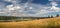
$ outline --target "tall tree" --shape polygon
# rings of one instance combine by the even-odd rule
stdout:
[[[49,18],[50,18],[49,14],[48,17]]]
[[[59,14],[57,14],[56,17],[59,17]]]
[[[53,15],[51,15],[51,18],[53,18]]]

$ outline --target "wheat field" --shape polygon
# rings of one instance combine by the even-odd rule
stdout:
[[[15,22],[0,22],[0,28],[60,28],[59,25],[60,27],[60,17],[55,17],[57,18],[54,18],[42,19],[37,20],[27,21]]]

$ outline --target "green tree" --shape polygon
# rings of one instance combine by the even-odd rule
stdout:
[[[53,18],[53,15],[51,15],[51,18]]]
[[[57,14],[56,17],[59,17],[59,14]]]
[[[49,14],[48,17],[49,18],[50,18]]]

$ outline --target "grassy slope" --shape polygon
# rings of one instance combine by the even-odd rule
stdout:
[[[0,28],[42,28],[43,26],[43,28],[47,27],[45,28],[49,27],[53,28],[54,27],[59,27],[60,25],[60,17],[56,17],[58,18],[55,18],[43,19],[38,20],[28,21],[16,22],[0,22]]]

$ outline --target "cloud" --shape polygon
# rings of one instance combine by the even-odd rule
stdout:
[[[50,1],[60,1],[60,0],[47,0]]]
[[[3,8],[1,10],[3,9],[3,12],[1,12],[1,15],[2,13],[8,16],[30,17],[31,15],[32,17],[36,17],[36,16],[38,17],[42,15],[47,14],[52,12],[59,12],[60,11],[60,8],[56,7],[58,4],[56,2],[51,2],[51,4],[52,6],[42,5],[42,4],[34,4],[34,3],[31,3],[31,1],[33,1],[33,0],[28,0],[26,3],[21,3],[22,0],[19,1],[19,0],[5,0],[6,2],[12,2],[12,4],[9,5],[6,5],[6,6],[4,4],[1,3],[2,5],[0,5],[0,6],[3,6],[3,7],[0,7],[0,8]],[[49,0],[50,1],[50,0]],[[52,0],[51,0],[52,1]],[[20,2],[20,3],[19,3]]]
[[[59,12],[60,10],[60,8],[56,6],[58,6],[58,3],[53,1],[52,3],[51,1],[52,8],[51,6],[51,10],[55,12]]]
[[[6,8],[10,11],[12,10],[16,10],[17,8],[17,10],[22,8],[19,6],[9,5],[8,4]]]
[[[3,1],[10,2],[14,3],[15,2],[16,4],[17,0],[5,0]]]
[[[12,9],[12,11],[10,10],[10,13],[12,16],[37,16],[38,15],[46,14],[49,13],[47,9],[50,8],[50,7],[47,6],[39,5],[37,7],[34,3],[34,7],[33,4],[31,4],[32,6],[30,7],[29,5],[27,10],[27,7],[21,7],[22,9],[17,9],[17,7],[13,7],[13,5],[10,5],[8,8],[10,8],[11,9],[12,7],[16,9]],[[41,8],[38,8],[38,7],[41,7]],[[20,6],[19,6],[20,7]],[[35,8],[36,7],[36,8]],[[34,13],[34,14],[33,14]]]
[[[52,6],[57,6],[58,5],[57,2],[53,2],[55,1],[51,2]]]

